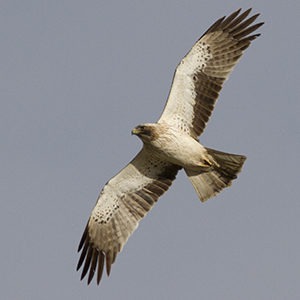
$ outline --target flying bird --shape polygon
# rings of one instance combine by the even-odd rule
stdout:
[[[157,123],[147,123],[139,125],[132,130],[132,134],[136,135],[143,141],[143,147],[133,160],[105,185],[100,194],[89,219],[78,248],[81,253],[77,267],[78,271],[83,264],[81,279],[88,273],[88,285],[96,272],[99,285],[105,264],[108,277],[117,255],[122,249],[129,237],[137,227],[140,221],[147,213],[162,194],[168,190],[175,178],[179,170],[184,169],[194,188],[199,198],[203,202],[216,195],[224,188],[230,186],[241,170],[246,157],[241,155],[225,153],[202,146],[197,139],[204,130],[213,110],[223,84],[228,77],[230,73],[252,41],[261,34],[251,34],[261,26],[263,22],[252,25],[260,14],[256,14],[248,18],[251,8],[242,13],[240,8],[227,17],[223,17],[216,21],[201,37],[178,65],[175,72],[171,89],[163,112]]]

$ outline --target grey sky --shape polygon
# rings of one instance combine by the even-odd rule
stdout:
[[[0,136],[1,140],[0,173],[0,232],[1,236],[0,261],[0,287],[2,299],[218,299],[224,300],[297,299],[300,294],[300,247],[299,157],[300,148],[299,61],[299,0],[275,1],[260,0],[246,1],[54,1],[0,1],[0,36],[1,40],[0,63]],[[158,202],[129,240],[113,266],[110,278],[104,276],[99,287],[93,282],[88,288],[75,270],[78,258],[76,251],[83,229],[103,185],[135,156],[141,147],[141,142],[130,134],[130,130],[140,122],[156,122],[164,106],[176,65],[199,37],[218,18],[240,8],[254,7],[253,13],[260,12],[265,25],[260,29],[262,36],[251,45],[225,85],[205,133],[200,139],[202,144],[218,150],[248,155],[243,171],[233,186],[204,204],[200,203],[192,185],[181,172],[172,187]]]

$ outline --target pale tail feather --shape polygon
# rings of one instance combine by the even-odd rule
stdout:
[[[214,162],[212,167],[211,167],[206,171],[203,170],[199,171],[185,169],[186,173],[193,185],[195,189],[200,200],[203,202],[216,195],[224,188],[230,186],[233,180],[237,178],[237,174],[241,171],[243,164],[247,157],[241,155],[231,154],[222,152],[208,148],[206,148],[207,152]]]

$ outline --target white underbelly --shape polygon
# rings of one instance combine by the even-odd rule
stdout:
[[[205,155],[206,151],[204,147],[197,141],[188,135],[186,134],[172,134],[170,135],[164,135],[160,137],[156,140],[152,144],[158,153],[160,157],[172,163],[188,168],[201,166],[201,160]]]

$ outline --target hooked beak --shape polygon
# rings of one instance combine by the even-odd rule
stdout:
[[[138,129],[136,128],[134,128],[131,132],[132,135],[137,135],[142,132]]]

